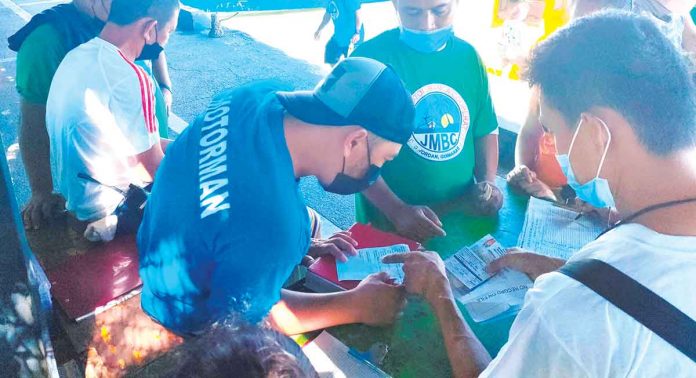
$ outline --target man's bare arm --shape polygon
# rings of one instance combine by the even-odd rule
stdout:
[[[404,303],[404,293],[402,287],[393,285],[387,282],[390,278],[386,272],[370,275],[354,289],[343,292],[322,294],[304,293],[287,290],[281,290],[281,300],[272,308],[268,319],[272,327],[286,334],[292,335],[342,324],[363,323],[370,325],[385,325],[393,322]]]
[[[169,73],[168,65],[166,55],[164,50],[157,59],[153,60],[153,74],[158,83],[172,89],[172,82]]]
[[[46,105],[29,103],[22,99],[20,103],[21,118],[19,130],[19,141],[20,151],[32,193],[31,197],[22,214],[26,229],[37,229],[47,220],[55,217],[64,211],[65,201],[61,195],[52,193],[54,188],[51,171],[50,154],[50,142],[46,127]]]
[[[362,192],[368,200],[390,219],[398,212],[400,208],[401,208],[407,205],[391,190],[382,177],[379,177],[374,184]]]
[[[321,22],[314,34],[315,39],[319,39],[319,37],[322,31],[328,24],[331,19],[330,13],[326,12],[325,12]]]
[[[405,275],[404,284],[407,292],[421,296],[429,302],[438,319],[448,355],[454,376],[460,378],[478,376],[490,362],[490,356],[463,318],[457,306],[447,277],[444,263],[437,253],[431,252],[410,252],[390,255],[383,257],[383,263],[403,263],[403,268]]]
[[[475,154],[476,158],[475,169],[475,176],[478,182],[487,181],[491,183],[495,183],[498,165],[499,155],[498,134],[489,134],[475,140]]]
[[[164,155],[161,142],[153,144],[153,145],[150,149],[133,157],[136,173],[142,182],[150,182],[154,181],[155,174]]]
[[[439,322],[445,345],[454,376],[458,378],[471,377],[476,377],[484,370],[491,360],[490,356],[476,336],[463,318],[460,311],[453,298],[442,297],[432,305]]]
[[[32,104],[22,100],[20,101],[21,119],[19,138],[19,145],[26,172],[28,177],[32,193],[51,193],[53,190],[53,183],[51,174],[50,157],[50,144],[46,126],[46,106],[41,104]]]
[[[515,163],[517,166],[524,165],[535,171],[538,155],[539,141],[543,135],[543,130],[542,126],[539,122],[539,103],[538,90],[534,89],[531,96],[527,118],[521,128],[518,136],[515,148]]]

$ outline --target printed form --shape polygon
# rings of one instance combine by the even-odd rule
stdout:
[[[590,216],[584,216],[575,221],[578,213],[555,205],[551,202],[531,197],[529,203],[522,232],[518,243],[521,248],[543,255],[567,260],[577,251],[589,243],[595,240],[605,227],[596,219]]]
[[[383,272],[387,272],[399,284],[403,282],[404,274],[402,268],[402,264],[385,264],[381,262],[382,257],[391,254],[409,252],[409,247],[405,244],[399,244],[386,247],[371,248],[359,249],[357,255],[349,258],[347,262],[337,262],[337,272],[339,281],[348,280],[361,280],[374,273]]]
[[[495,240],[491,235],[488,235],[469,247],[464,247],[452,256],[445,260],[446,269],[466,287],[472,289],[478,286],[491,277],[486,271],[486,266],[492,261],[502,256],[506,253],[506,249]]]
[[[488,263],[506,254],[506,249],[489,234],[471,246],[463,248],[444,262],[451,279],[453,291],[458,301],[462,303],[474,321],[481,322],[511,311],[516,311],[522,305],[526,291],[534,284],[524,273],[506,269],[491,277],[485,269]]]

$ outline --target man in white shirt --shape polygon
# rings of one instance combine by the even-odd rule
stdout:
[[[168,141],[159,139],[155,110],[153,83],[147,74],[133,63],[146,46],[160,48],[167,43],[170,35],[176,28],[179,5],[178,0],[113,0],[107,24],[99,36],[72,50],[61,63],[52,82],[47,103],[46,123],[51,145],[51,158],[56,164],[56,176],[60,191],[67,199],[66,208],[81,221],[90,222],[109,216],[124,198],[114,189],[77,177],[84,174],[106,185],[128,190],[129,184],[141,185],[152,181]]]
[[[686,60],[648,18],[621,12],[603,12],[577,21],[536,48],[530,59],[529,82],[540,89],[540,121],[556,138],[559,163],[580,198],[591,203],[604,202],[614,204],[622,222],[575,254],[568,263],[593,258],[613,266],[668,302],[692,321],[696,316],[696,302],[693,291],[696,284],[696,94]],[[696,377],[696,363],[670,343],[595,292],[569,276],[554,271],[559,261],[531,253],[514,251],[495,263],[492,270],[511,266],[534,277],[542,273],[526,296],[524,305],[512,327],[508,341],[493,361],[462,318],[452,294],[442,261],[437,254],[417,252],[386,257],[386,262],[404,262],[405,286],[409,292],[424,295],[438,317],[455,376],[536,377],[614,377],[637,376]]]

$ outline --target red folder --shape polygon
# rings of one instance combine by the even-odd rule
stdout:
[[[91,248],[83,254],[71,257],[62,264],[46,272],[51,284],[51,293],[70,319],[78,321],[89,316],[100,312],[137,294],[142,283],[139,276],[139,258],[134,235],[128,235]]]
[[[358,285],[359,281],[351,280],[343,281],[339,281],[337,277],[336,259],[332,256],[323,256],[316,260],[308,269],[305,286],[317,292],[328,292],[346,290],[352,289]],[[398,244],[407,244],[411,250],[416,250],[421,247],[420,243],[414,241],[391,233],[385,232],[364,224],[356,223],[349,230],[353,239],[358,242],[358,248],[366,248],[383,247]]]

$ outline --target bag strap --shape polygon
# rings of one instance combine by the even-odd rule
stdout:
[[[594,259],[585,259],[568,263],[558,270],[559,272],[581,283],[614,305],[659,336],[696,363],[696,321],[655,293],[619,270],[602,261]]]

